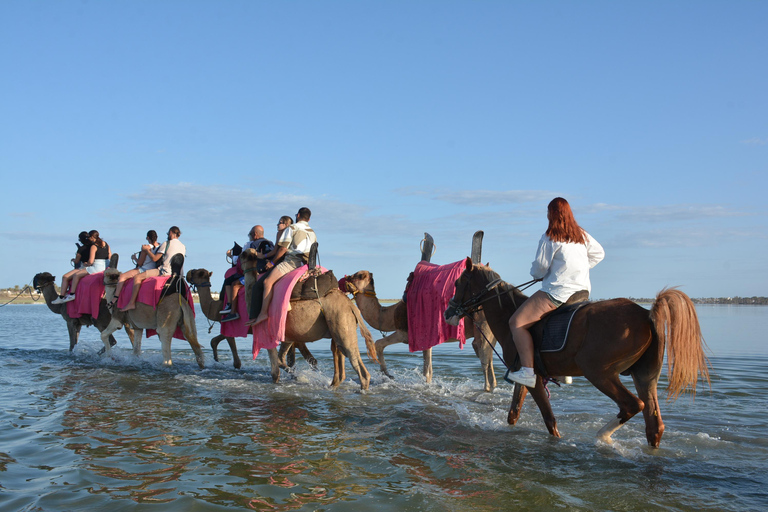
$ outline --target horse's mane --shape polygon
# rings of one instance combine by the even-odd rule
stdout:
[[[478,264],[474,264],[473,270],[480,271],[483,275],[488,284],[498,279],[502,282],[497,286],[504,291],[498,296],[501,297],[502,303],[506,302],[508,307],[510,303],[515,311],[519,305],[528,298],[528,297],[519,290],[516,286],[512,285],[501,279],[500,275],[487,265]]]

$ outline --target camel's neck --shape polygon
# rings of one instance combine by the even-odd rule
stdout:
[[[213,300],[212,298],[210,286],[197,287],[197,292],[199,297],[201,310],[202,310],[204,314],[209,320],[216,321],[220,318],[220,311],[222,304],[222,300]]]
[[[52,304],[52,301],[56,299],[58,295],[53,284],[46,286],[42,289],[42,294],[45,300],[48,307],[53,313],[58,314],[63,314],[66,310],[66,304]]]
[[[368,324],[375,329],[383,331],[392,331],[396,330],[395,312],[399,302],[389,306],[382,306],[375,295],[365,295],[362,293],[357,293],[354,297],[356,303],[363,317]]]

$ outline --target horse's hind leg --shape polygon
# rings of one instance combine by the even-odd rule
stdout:
[[[585,377],[598,389],[615,402],[619,407],[619,412],[617,416],[606,424],[597,434],[597,438],[603,442],[610,443],[612,434],[631,418],[644,409],[644,403],[634,395],[621,383],[617,374],[596,378],[585,373]]]
[[[659,407],[657,392],[657,376],[651,379],[644,378],[633,373],[633,379],[640,398],[644,403],[643,414],[645,420],[647,441],[651,447],[658,448],[665,428],[662,419]]]

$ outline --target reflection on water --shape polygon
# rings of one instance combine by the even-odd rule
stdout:
[[[504,383],[493,393],[483,393],[479,364],[471,351],[452,346],[435,349],[435,381],[427,386],[421,376],[421,357],[395,347],[388,359],[395,381],[379,375],[373,364],[371,390],[362,393],[352,377],[337,390],[328,389],[333,366],[327,343],[311,347],[321,363],[317,373],[303,363],[278,386],[272,385],[266,358],[246,362],[242,371],[233,370],[227,357],[199,372],[190,349],[174,344],[174,369],[164,369],[156,337],[146,342],[141,358],[134,358],[122,336],[113,361],[95,355],[101,343],[95,331],[86,330],[75,354],[68,354],[64,322],[48,322],[49,311],[31,306],[0,318],[0,398],[5,406],[0,413],[0,510],[130,509],[147,504],[161,504],[163,510],[217,509],[292,510],[434,510],[477,511],[521,508],[527,510],[760,510],[768,506],[764,493],[768,455],[768,403],[763,392],[768,382],[765,354],[734,355],[713,332],[736,332],[716,322],[733,322],[734,311],[700,310],[714,365],[711,392],[704,386],[696,397],[660,404],[667,430],[657,451],[646,446],[642,417],[635,417],[617,432],[613,447],[596,443],[595,434],[616,412],[615,405],[581,377],[570,386],[552,389],[552,403],[563,438],[551,439],[532,401],[526,403],[519,424],[513,428],[505,424],[512,389]],[[737,324],[746,325],[744,346],[765,347],[761,321],[752,308]],[[41,334],[9,336],[5,326],[23,324],[37,320]]]

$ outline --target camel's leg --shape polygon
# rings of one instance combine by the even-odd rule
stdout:
[[[484,385],[484,391],[489,392],[493,391],[497,385],[493,365],[493,351],[491,345],[484,339],[480,339],[476,336],[473,341],[472,345],[476,355],[480,360],[485,382]]]
[[[123,324],[124,329],[133,347],[134,341],[134,337],[135,335],[134,330],[131,326],[127,324]],[[113,347],[117,344],[116,339],[115,341],[113,337],[111,338],[110,339],[110,343]]]
[[[195,327],[190,328],[185,314],[183,325],[182,323],[182,331],[184,335],[195,355],[196,361],[200,369],[204,369],[205,365],[204,360],[204,355],[201,346],[198,341]],[[169,360],[170,362],[170,340],[168,343]]]
[[[236,341],[234,337],[227,337],[226,339],[229,345],[230,349],[232,353],[233,361],[234,368],[239,369],[241,368],[241,361],[237,349]]]
[[[336,343],[332,339],[331,343],[331,347],[334,363],[334,373],[331,385],[331,387],[336,387],[342,383],[345,379],[345,357],[343,353]]]
[[[120,328],[121,324],[118,320],[112,319],[102,332],[100,334],[102,341],[104,344],[104,352],[107,356],[111,356],[111,339],[113,339],[112,334]]]
[[[278,350],[275,348],[271,349],[268,349],[268,353],[270,361],[271,369],[271,374],[273,383],[277,384],[279,381],[280,374],[279,359]]]
[[[293,342],[281,342],[278,353],[278,361],[279,367],[286,370],[286,371],[290,370],[290,369],[287,363],[287,355],[290,350],[293,346]]]
[[[395,331],[395,332],[376,341],[375,344],[377,356],[380,366],[380,371],[388,377],[392,379],[394,378],[388,371],[384,357],[383,350],[388,346],[397,343],[408,343],[408,339],[407,332],[403,331]]]
[[[521,411],[527,392],[528,388],[516,383],[514,387],[513,398],[508,416],[508,424],[515,425],[519,418]]]
[[[357,320],[352,308],[352,303],[345,298],[344,299],[343,305],[334,312],[331,301],[324,305],[324,314],[328,328],[331,335],[332,342],[335,342],[340,352],[349,359],[351,365],[358,375],[361,383],[361,389],[367,390],[370,384],[370,375],[365,367],[359,351],[357,333]],[[339,370],[340,374],[339,377],[343,376],[343,364],[341,364]]]
[[[170,325],[157,326],[157,334],[161,344],[161,350],[163,362],[163,365],[168,367],[172,366],[171,345],[175,328],[177,324],[176,322],[169,322]]]
[[[430,348],[423,351],[423,374],[427,384],[431,383],[433,374],[432,373],[432,349]]]
[[[617,374],[606,376],[600,376],[589,374],[585,372],[585,376],[593,385],[616,403],[619,407],[619,414],[605,425],[597,434],[597,438],[602,441],[610,444],[612,434],[632,417],[644,409],[644,403],[630,392],[620,381]]]
[[[214,361],[219,362],[218,355],[218,345],[222,340],[226,339],[226,336],[219,334],[212,339],[210,343],[212,349]]]
[[[542,380],[540,376],[537,376],[537,380],[535,388],[529,390],[541,413],[545,424],[550,434],[559,438],[561,436],[557,428],[556,420],[545,388]]]
[[[136,329],[135,331],[133,347],[133,352],[134,356],[139,357],[141,354],[141,348],[144,331],[143,329]]]
[[[317,367],[317,361],[307,347],[305,343],[295,343],[296,349],[297,347],[301,354],[307,362],[311,366],[316,369]]]
[[[81,325],[76,319],[67,319],[67,326],[69,337],[70,343],[70,347],[69,349],[71,353],[78,342]]]

